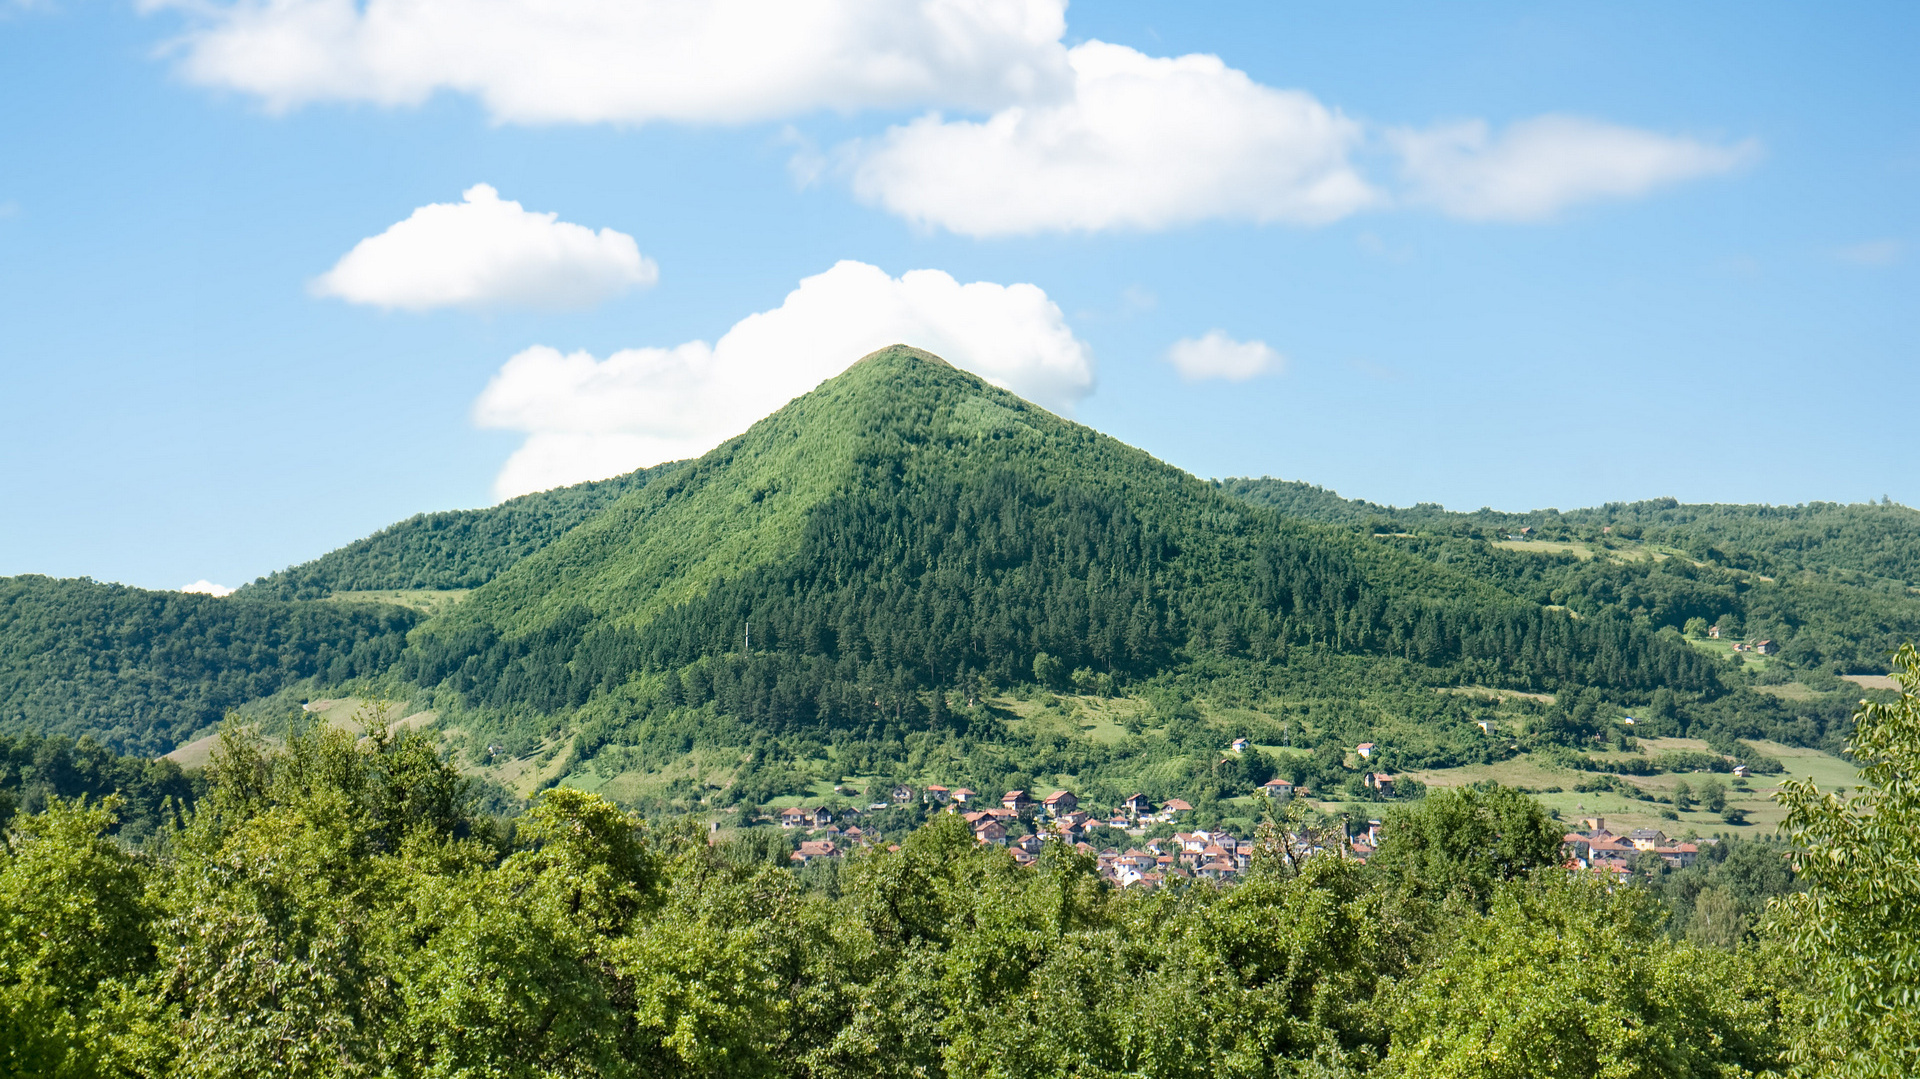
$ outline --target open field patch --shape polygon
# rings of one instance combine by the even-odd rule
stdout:
[[[339,603],[381,603],[407,607],[429,615],[436,615],[456,605],[470,593],[471,589],[454,589],[442,590],[413,589],[399,590],[335,591],[328,597],[328,601]]]

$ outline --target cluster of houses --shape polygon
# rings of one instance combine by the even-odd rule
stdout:
[[[1671,867],[1682,868],[1691,865],[1699,855],[1698,844],[1675,840],[1656,829],[1634,829],[1622,837],[1610,832],[1603,817],[1590,817],[1583,820],[1586,831],[1566,833],[1563,838],[1570,866],[1608,873],[1623,879],[1631,874],[1633,861],[1643,852],[1652,851]]]
[[[1156,888],[1172,880],[1231,881],[1249,869],[1253,844],[1224,830],[1201,829],[1143,841],[1138,848],[1097,850],[1084,840],[1088,829],[1099,824],[1136,832],[1150,823],[1175,821],[1193,807],[1177,797],[1156,805],[1144,794],[1132,794],[1107,814],[1092,814],[1082,809],[1077,794],[1062,790],[1037,799],[1025,790],[1007,791],[996,805],[965,788],[951,789],[934,784],[917,790],[903,785],[890,792],[891,802],[876,802],[869,810],[921,800],[960,815],[970,825],[977,843],[1007,848],[1018,865],[1034,865],[1048,842],[1068,843],[1094,859],[1102,876],[1122,887]],[[796,867],[817,859],[840,857],[875,840],[857,825],[835,820],[836,812],[824,806],[783,809],[779,819],[783,828],[808,830],[809,836],[790,857]],[[1371,821],[1365,835],[1353,837],[1346,852],[1363,862],[1377,846],[1379,821]],[[1274,779],[1262,787],[1269,796],[1284,800],[1304,791],[1285,779]],[[1295,849],[1316,853],[1309,836],[1299,836]],[[1009,825],[1018,820],[1031,826],[1014,836]]]
[[[1199,829],[1143,841],[1137,848],[1097,850],[1084,840],[1088,828],[1101,824],[1135,830],[1149,823],[1175,820],[1192,807],[1178,798],[1156,805],[1140,793],[1123,800],[1109,815],[1096,816],[1081,809],[1077,795],[1061,790],[1037,800],[1024,790],[1007,791],[996,806],[981,799],[973,791],[932,786],[916,791],[903,786],[893,792],[896,801],[911,801],[917,796],[964,817],[979,844],[1007,848],[1018,865],[1034,865],[1048,842],[1069,843],[1096,861],[1100,874],[1120,887],[1155,888],[1177,880],[1231,881],[1250,868],[1253,844],[1226,831]],[[1656,829],[1641,828],[1616,836],[1598,816],[1582,819],[1584,829],[1563,836],[1567,867],[1629,878],[1635,859],[1650,851],[1675,868],[1687,868],[1699,857],[1699,845],[1674,839]],[[875,841],[855,823],[842,826],[826,806],[788,808],[779,815],[782,828],[807,829],[810,835],[790,857],[796,867],[819,858],[836,858]],[[1347,842],[1344,854],[1364,863],[1379,846],[1380,821],[1374,820]],[[1293,784],[1278,778],[1265,785],[1267,794],[1283,799],[1296,793]],[[1295,850],[1310,855],[1323,852],[1308,835],[1296,837]],[[1017,820],[1032,826],[1022,834],[1012,836],[1009,824]],[[1391,777],[1369,775],[1369,780],[1391,783]]]
[[[1110,814],[1097,815],[1081,809],[1078,797],[1070,791],[1057,791],[1037,801],[1024,790],[1006,791],[998,806],[967,808],[972,802],[950,801],[948,811],[962,813],[980,843],[1032,848],[1024,853],[1037,854],[1038,844],[1048,837],[1079,843],[1089,827],[1102,825],[1122,830],[1136,829],[1150,823],[1173,820],[1193,807],[1182,799],[1171,799],[1157,806],[1142,793],[1125,798]],[[1033,822],[1032,834],[1010,842],[1008,824],[1016,820]],[[941,788],[928,788],[933,793]]]
[[[1777,643],[1770,639],[1763,639],[1758,641],[1750,642],[1738,640],[1731,645],[1734,652],[1751,651],[1759,655],[1766,656],[1776,654],[1779,650]],[[1708,628],[1707,636],[1712,639],[1719,639],[1723,637],[1723,632],[1720,626],[1715,625]]]

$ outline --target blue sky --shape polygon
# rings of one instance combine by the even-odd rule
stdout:
[[[1283,475],[1379,501],[1520,509],[1672,495],[1687,501],[1920,500],[1913,473],[1920,240],[1920,82],[1908,54],[1920,31],[1914,5],[1078,5],[1050,32],[1048,0],[940,0],[934,9],[1027,17],[1017,33],[980,19],[965,47],[867,0],[819,0],[820,34],[711,28],[680,42],[639,3],[602,29],[595,0],[574,3],[591,32],[581,47],[506,2],[481,27],[462,4],[423,0],[438,47],[379,48],[322,31],[363,16],[338,0],[293,0],[273,8],[0,0],[0,463],[0,574],[84,575],[153,587],[251,580],[422,510],[485,505],[500,493],[711,441],[842,363],[859,333],[921,332],[963,363],[1200,476]],[[425,206],[453,207],[478,183],[498,191],[503,240],[466,204],[439,229],[399,227]],[[1102,114],[1094,61],[1131,72],[1123,109]],[[1082,123],[1110,144],[1047,140],[1046,126]],[[695,63],[701,79],[649,79],[648,61]],[[905,77],[867,59],[881,53],[925,61]]]

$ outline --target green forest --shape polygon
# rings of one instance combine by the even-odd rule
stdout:
[[[628,492],[637,489],[676,466],[668,464],[612,478],[521,496],[488,508],[419,514],[309,562],[271,574],[239,589],[248,598],[321,599],[338,592],[398,590],[451,590],[477,587],[596,514]]]
[[[393,606],[297,603],[145,590],[90,581],[25,576],[0,579],[0,732],[85,736],[124,752],[159,754],[215,726],[233,709],[300,683],[318,684],[377,677],[398,662],[417,614]]]
[[[646,823],[590,792],[555,788],[512,820],[479,813],[471,788],[424,733],[308,728],[276,750],[230,730],[192,801],[136,846],[108,837],[126,802],[50,796],[38,812],[13,812],[0,851],[0,1065],[8,1074],[79,1076],[427,1075],[786,1076],[1897,1076],[1920,1066],[1913,928],[1920,848],[1920,656],[1906,651],[1902,697],[1860,709],[1852,748],[1864,767],[1862,792],[1849,800],[1790,784],[1790,848],[1737,844],[1716,862],[1668,873],[1654,856],[1626,887],[1560,868],[1560,827],[1526,796],[1498,786],[1439,791],[1389,813],[1380,849],[1364,864],[1346,855],[1345,835],[1291,813],[1261,826],[1251,869],[1236,885],[1118,891],[1076,849],[1058,842],[1029,870],[945,813],[890,846],[857,852],[826,874],[789,873],[785,838],[758,832],[716,844],[695,821]]]

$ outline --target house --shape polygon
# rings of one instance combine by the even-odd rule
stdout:
[[[1738,778],[1746,778],[1750,776],[1751,770],[1747,765],[1739,764],[1732,767],[1732,775]]]
[[[1651,850],[1668,843],[1668,837],[1660,830],[1643,828],[1631,831],[1626,838],[1636,850]]]
[[[1217,881],[1232,877],[1236,873],[1231,863],[1222,860],[1208,861],[1194,870],[1198,876]]]
[[[1708,627],[1707,634],[1708,638],[1717,639],[1721,636],[1721,630],[1718,624]]]
[[[1779,648],[1775,642],[1770,639],[1766,639],[1756,642],[1753,646],[1753,651],[1761,655],[1772,655],[1778,652]]]
[[[1042,849],[1045,841],[1043,836],[1030,833],[1011,841],[1010,845],[1018,850],[1031,855],[1037,855]]]
[[[1532,535],[1534,529],[1530,526],[1523,526],[1518,531],[1517,535],[1524,537]]]
[[[1003,795],[1001,802],[1002,807],[1017,814],[1024,814],[1032,810],[1034,803],[1024,790],[1012,790]]]
[[[1359,743],[1355,751],[1362,759],[1370,759],[1377,746],[1372,742]]]
[[[1370,789],[1375,790],[1384,796],[1390,796],[1393,792],[1395,779],[1391,774],[1378,772],[1372,772],[1365,774],[1364,783]]]
[[[971,799],[975,797],[975,792],[967,788],[962,787],[950,792],[950,797],[953,802],[963,806],[968,804]]]
[[[891,794],[892,800],[896,803],[905,804],[914,800],[915,793],[912,787],[903,784],[893,787]]]
[[[1276,777],[1263,784],[1261,790],[1270,797],[1283,801],[1291,799],[1295,792],[1295,786],[1291,781]]]
[[[951,796],[949,789],[943,786],[931,785],[923,789],[923,800],[931,803],[946,804]]]
[[[1031,868],[1037,861],[1036,855],[1022,848],[1016,848],[1011,851],[1012,856],[1017,865],[1026,868]]]
[[[796,807],[791,807],[781,812],[779,818],[782,827],[787,828],[801,827],[807,824],[809,820],[809,815],[806,810]]]
[[[1007,831],[1005,825],[998,820],[990,817],[986,817],[974,822],[973,829],[977,843],[990,845],[1005,845],[1007,841]]]
[[[1167,819],[1171,820],[1181,813],[1189,813],[1193,810],[1190,804],[1181,799],[1173,798],[1168,800],[1163,804],[1162,812]]]
[[[1595,836],[1589,835],[1589,859],[1611,859],[1625,861],[1630,861],[1639,850],[1630,841],[1611,836]]]
[[[833,822],[833,814],[826,806],[818,806],[807,812],[807,820],[814,828],[825,828]]]
[[[1495,728],[1493,722],[1486,720],[1477,720],[1476,724],[1484,733],[1489,734],[1495,733]]]
[[[1058,791],[1046,798],[1044,802],[1045,810],[1049,816],[1055,816],[1074,811],[1078,804],[1078,797],[1068,791]]]
[[[1655,848],[1656,852],[1669,864],[1677,868],[1685,868],[1692,865],[1698,858],[1698,844],[1681,842]]]
[[[1247,738],[1235,738],[1230,744],[1231,751],[1237,753],[1244,753],[1250,744]]]
[[[834,857],[841,853],[841,848],[831,839],[802,842],[797,850],[790,855],[790,861],[794,864],[804,864],[818,858]]]
[[[1135,793],[1122,801],[1118,810],[1131,818],[1138,818],[1150,814],[1154,808],[1151,802],[1143,793]]]

